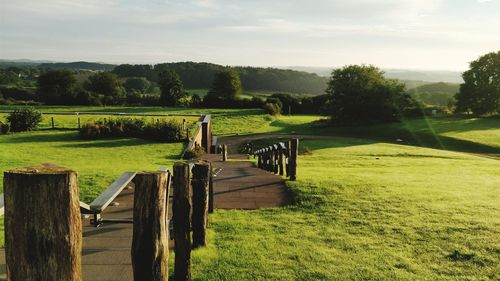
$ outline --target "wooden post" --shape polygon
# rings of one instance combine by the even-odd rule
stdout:
[[[190,257],[191,259],[191,240],[190,236],[191,216],[191,199],[190,201],[191,194],[189,186],[189,165],[184,163],[175,163],[173,168],[174,178],[173,182],[174,186],[173,215],[175,260],[174,271],[174,280],[178,281],[191,280]]]
[[[289,161],[290,179],[293,181],[295,181],[297,176],[296,174],[297,164],[298,148],[299,144],[299,140],[297,139],[292,139],[290,142],[290,156]]]
[[[135,186],[134,195],[133,220],[133,230],[132,249],[131,251],[134,280],[163,281],[168,281],[168,257],[169,253],[168,244],[168,185],[170,176],[168,172],[145,172],[136,174],[134,181]]]
[[[268,171],[270,172],[274,172],[275,166],[275,160],[273,148],[274,147],[270,146],[268,151],[270,160],[269,161],[270,165]]]
[[[43,281],[56,280],[82,280],[81,262],[82,240],[82,226],[79,202],[79,191],[76,173],[65,168],[47,164],[8,171],[4,172],[5,228],[5,250],[7,269],[7,280],[39,280]]]
[[[213,167],[211,163],[210,164],[210,169],[209,188],[209,208],[208,212],[211,213],[215,212],[214,211],[214,192],[213,173]]]
[[[222,148],[222,161],[227,161],[227,146],[225,143]]]
[[[259,153],[257,156],[257,166],[258,168],[262,168],[261,160],[261,156]]]
[[[192,178],[191,182],[192,188],[192,203],[193,207],[192,214],[193,248],[196,248],[206,246],[206,230],[208,219],[208,204],[210,169],[210,164],[207,162],[201,162],[201,161],[194,164],[192,171]]]
[[[283,164],[284,156],[283,158],[284,153],[283,149],[280,142],[280,144],[278,144],[278,171],[280,176],[283,176],[284,174],[284,168]]]
[[[290,141],[289,141],[285,143],[286,147],[286,155],[285,153],[286,160],[285,158],[286,163],[285,167],[286,177],[290,177],[290,150],[291,146],[290,145]]]
[[[78,129],[82,128],[81,127],[81,121],[79,116],[78,118]]]
[[[273,169],[274,174],[278,174],[279,172],[279,148],[277,144],[273,145],[274,161],[274,171]]]
[[[55,117],[51,117],[51,121],[52,129],[55,129],[54,118]]]

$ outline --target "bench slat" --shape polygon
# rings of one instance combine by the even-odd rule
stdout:
[[[135,172],[127,172],[123,174],[114,182],[97,198],[90,204],[90,209],[95,212],[99,213],[103,211],[119,194],[132,180],[136,174]]]

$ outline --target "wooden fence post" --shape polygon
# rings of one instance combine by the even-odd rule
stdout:
[[[5,249],[7,269],[7,280],[39,280],[43,281],[56,280],[81,280],[82,223],[80,214],[78,181],[76,173],[65,168],[47,164],[8,171],[4,172],[5,232]]]
[[[297,165],[298,148],[299,144],[299,140],[297,139],[292,139],[290,142],[290,156],[289,161],[290,179],[293,181],[295,181],[297,177],[296,173]]]
[[[196,248],[206,246],[206,230],[208,219],[208,204],[210,169],[210,164],[202,161],[195,163],[192,169],[192,178],[191,182],[192,188],[192,203],[193,207],[192,214],[192,228],[193,248]]]
[[[145,172],[136,174],[134,181],[135,187],[134,196],[133,219],[133,231],[132,250],[131,250],[134,280],[161,281],[168,281],[168,257],[169,253],[168,242],[168,188],[170,177],[169,172]]]
[[[270,146],[269,149],[269,169],[268,171],[272,173],[274,173],[274,167],[276,163],[276,162],[274,158],[274,150],[273,146]]]
[[[52,129],[55,129],[54,118],[55,117],[51,117],[51,121]]]
[[[275,144],[273,145],[274,161],[274,168],[273,172],[274,174],[278,174],[279,172],[279,149],[277,144]]]
[[[227,161],[227,146],[225,143],[222,148],[222,161]]]
[[[81,129],[81,121],[79,116],[78,119],[78,129]]]
[[[286,163],[285,167],[286,177],[290,177],[290,150],[291,146],[290,145],[290,141],[289,141],[285,143],[286,149],[285,159]]]
[[[282,145],[282,143],[279,143],[278,146],[278,171],[280,176],[283,176],[284,174],[283,157],[284,153]]]
[[[175,258],[174,275],[174,280],[178,281],[191,280],[191,260],[191,239],[190,235],[191,217],[191,201],[190,199],[191,195],[189,183],[189,165],[184,163],[175,163],[173,168],[174,178],[173,184],[174,188],[173,213],[174,241]]]
[[[208,212],[211,213],[215,212],[214,211],[214,193],[213,174],[213,167],[210,161],[210,169],[209,188],[209,208]]]

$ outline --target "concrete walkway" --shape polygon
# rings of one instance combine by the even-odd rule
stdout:
[[[233,154],[228,156],[229,161],[222,163],[220,155],[209,155],[205,158],[211,161],[216,173],[214,180],[214,200],[215,208],[222,209],[252,209],[280,207],[291,203],[291,197],[285,186],[284,181],[278,176],[254,167],[253,163],[247,160],[247,155]]]

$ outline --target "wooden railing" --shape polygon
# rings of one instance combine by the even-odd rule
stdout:
[[[294,181],[297,177],[297,163],[298,149],[299,139],[293,139],[287,142],[281,142],[277,143],[258,149],[253,152],[254,157],[257,157],[257,167],[273,173],[278,174],[281,176],[285,175]]]
[[[192,163],[175,163],[173,175],[166,167],[154,172],[128,172],[123,174],[89,205],[79,202],[77,174],[68,169],[48,164],[38,166],[6,171],[4,183],[5,195],[0,195],[0,213],[4,211],[3,204],[4,198],[7,210],[5,217],[7,280],[81,280],[82,224],[81,216],[77,215],[83,209],[83,213],[101,214],[127,185],[134,182],[134,195],[133,222],[133,233],[131,254],[134,280],[168,280],[169,193],[171,183],[173,187],[173,227],[175,251],[175,261],[174,280],[191,280],[191,249],[206,246],[206,231],[213,193],[211,163],[206,161],[199,161]],[[41,249],[50,245],[45,254],[34,253],[31,249]],[[93,221],[99,225],[106,222],[101,216]],[[54,223],[60,226],[54,228]],[[30,209],[38,210],[33,213]]]
[[[211,131],[212,124],[211,115],[202,115],[197,123],[197,127],[194,134],[190,139],[185,149],[181,155],[181,159],[183,159],[185,153],[189,150],[193,149],[197,147],[203,147],[206,153],[216,153],[215,147],[217,138],[212,135],[212,129]]]

